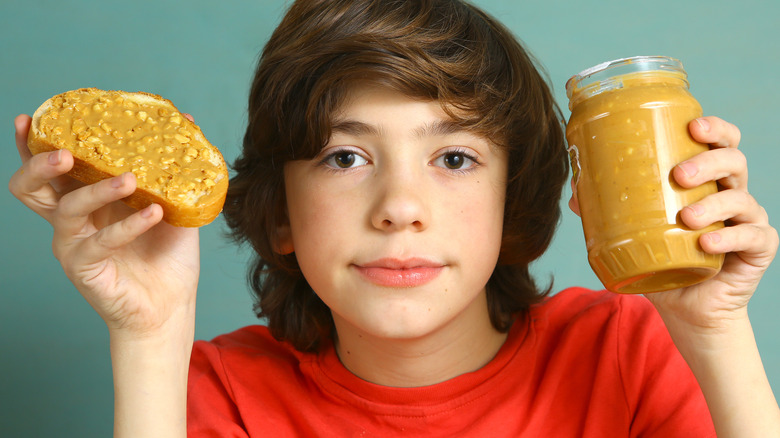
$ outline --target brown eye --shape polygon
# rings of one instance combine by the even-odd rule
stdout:
[[[368,163],[368,160],[362,156],[350,150],[336,150],[325,158],[322,163],[334,169],[348,169],[364,165]]]
[[[337,153],[334,157],[334,162],[338,167],[343,168],[348,168],[352,166],[356,161],[355,154],[347,152]]]
[[[443,153],[436,158],[432,163],[433,165],[455,171],[465,171],[471,169],[479,164],[476,159],[470,154],[459,149],[455,149]]]
[[[446,167],[450,169],[460,169],[464,164],[466,158],[461,154],[453,153],[448,154],[444,154],[443,161]]]

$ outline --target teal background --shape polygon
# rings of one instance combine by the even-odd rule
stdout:
[[[158,93],[172,100],[182,111],[192,113],[209,139],[220,147],[229,162],[236,156],[245,125],[245,100],[256,57],[285,9],[285,1],[115,1],[0,0],[0,123],[3,141],[0,150],[0,174],[5,182],[20,165],[13,141],[12,118],[20,113],[32,113],[42,101],[63,91],[87,86]],[[683,60],[695,94],[707,114],[718,115],[738,125],[743,132],[742,149],[749,160],[751,193],[765,206],[776,228],[780,217],[777,175],[780,153],[777,140],[778,71],[780,67],[780,3],[773,0],[658,0],[650,2],[482,0],[475,2],[507,24],[547,69],[559,102],[565,107],[564,82],[573,74],[602,61],[634,55],[669,55]],[[112,429],[112,383],[105,326],[68,281],[51,253],[51,227],[2,189],[0,199],[0,436],[47,436],[70,437],[110,436]],[[237,248],[223,238],[224,224],[221,219],[202,229],[202,264],[196,337],[204,340],[255,321],[245,280],[246,250]],[[533,268],[545,279],[554,274],[556,289],[571,285],[600,286],[588,267],[579,220],[567,210],[551,250]],[[780,263],[769,269],[750,309],[764,363],[776,394],[780,394],[780,293]]]

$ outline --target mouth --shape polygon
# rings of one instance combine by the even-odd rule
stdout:
[[[423,285],[435,279],[444,269],[446,265],[441,263],[421,258],[402,259],[385,258],[362,264],[356,264],[352,266],[368,281],[378,286],[393,288],[410,288]]]

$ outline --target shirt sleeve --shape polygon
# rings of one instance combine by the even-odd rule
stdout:
[[[220,355],[219,349],[213,344],[202,341],[197,341],[194,346],[191,358],[188,381],[187,421],[188,437],[221,437],[242,438],[249,437],[243,426],[241,419]]]
[[[660,316],[650,302],[639,296],[626,296],[621,300],[617,346],[619,367],[627,404],[633,415],[630,437],[715,437],[714,426],[704,397],[696,379],[674,344]]]

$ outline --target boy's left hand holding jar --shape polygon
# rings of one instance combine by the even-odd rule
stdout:
[[[727,254],[721,271],[711,279],[689,287],[646,295],[661,315],[676,345],[692,369],[703,391],[720,436],[759,437],[780,436],[780,411],[765,373],[748,316],[747,305],[778,249],[778,233],[769,223],[766,211],[748,192],[748,174],[746,157],[737,149],[741,135],[737,127],[717,117],[703,117],[689,123],[689,131],[695,140],[713,146],[708,150],[680,164],[673,170],[673,178],[683,187],[693,187],[709,181],[718,181],[720,191],[684,208],[679,215],[686,226],[698,230],[718,221],[726,221],[727,227],[700,236],[700,244],[705,252]]]

